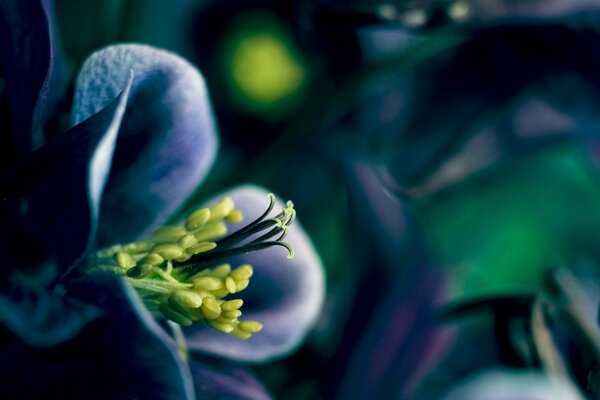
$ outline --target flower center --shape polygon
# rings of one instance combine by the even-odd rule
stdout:
[[[288,250],[288,259],[295,255],[289,244],[282,242],[295,218],[295,211],[290,201],[275,217],[268,217],[275,205],[275,195],[268,194],[270,203],[267,209],[260,217],[228,236],[226,222],[236,224],[243,222],[242,212],[235,208],[232,198],[226,197],[212,207],[199,209],[191,213],[181,225],[159,227],[149,238],[123,245],[117,245],[96,253],[97,265],[118,272],[136,290],[149,310],[157,317],[164,318],[187,327],[195,323],[204,323],[220,331],[245,339],[262,329],[263,325],[256,321],[240,321],[243,300],[231,296],[242,291],[248,286],[253,273],[253,267],[247,263],[234,268],[223,261],[233,256],[262,250],[274,246],[282,246]]]

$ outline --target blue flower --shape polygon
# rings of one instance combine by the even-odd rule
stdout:
[[[181,354],[180,339],[170,334],[128,283],[113,273],[82,273],[81,266],[89,264],[90,257],[109,246],[137,241],[153,233],[202,181],[215,157],[218,143],[215,125],[203,78],[194,67],[172,53],[141,45],[114,45],[93,54],[83,66],[76,83],[71,114],[72,127],[63,133],[53,130],[56,109],[64,90],[50,1],[5,1],[0,6],[0,46],[5,86],[2,95],[10,104],[10,130],[3,130],[2,142],[14,144],[3,151],[0,214],[5,222],[0,229],[0,250],[2,279],[0,283],[0,320],[3,327],[2,358],[14,360],[0,367],[4,392],[15,397],[29,396],[92,397],[188,398],[215,395],[261,398],[269,395],[250,377],[229,366],[218,365],[192,353],[189,364]],[[288,352],[298,345],[316,318],[323,298],[323,279],[320,262],[299,225],[291,226],[287,240],[298,256],[290,262],[275,248],[251,256],[241,255],[231,262],[253,263],[254,275],[245,309],[249,317],[260,319],[265,328],[247,341],[229,337],[209,327],[196,325],[189,334],[190,350],[237,360],[262,361]],[[248,187],[228,193],[245,216],[253,219],[261,198],[267,206],[266,192]],[[246,394],[238,392],[240,383],[255,387]]]

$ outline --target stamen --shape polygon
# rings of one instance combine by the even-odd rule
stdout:
[[[268,194],[269,206],[259,217],[227,237],[227,223],[240,223],[243,219],[243,213],[236,209],[232,198],[226,197],[211,207],[198,209],[190,214],[182,224],[160,227],[147,239],[123,245],[118,245],[98,252],[94,264],[98,268],[113,270],[124,275],[125,279],[138,293],[150,312],[157,316],[186,327],[194,323],[204,323],[222,332],[230,334],[242,339],[247,339],[264,327],[258,321],[241,321],[243,300],[227,298],[247,288],[253,275],[253,267],[246,263],[234,269],[223,261],[233,256],[259,251],[275,246],[284,247],[288,252],[288,258],[295,256],[292,247],[283,241],[296,215],[292,202],[288,202],[277,215],[269,217],[276,203],[274,194]]]

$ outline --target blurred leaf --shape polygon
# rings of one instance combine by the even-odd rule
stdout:
[[[421,203],[436,253],[448,269],[453,296],[477,296],[519,291],[531,292],[539,289],[544,268],[564,257],[584,249],[594,252],[597,247],[595,231],[600,223],[600,184],[577,149],[563,148],[524,158],[505,166],[469,182],[424,199]]]

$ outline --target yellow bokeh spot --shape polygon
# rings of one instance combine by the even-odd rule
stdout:
[[[307,64],[294,43],[290,33],[286,29],[280,18],[271,13],[260,12],[245,14],[237,18],[232,25],[221,46],[221,60],[231,92],[232,98],[242,108],[261,114],[266,114],[272,117],[283,114],[295,104],[309,81],[309,72]]]
[[[242,38],[232,54],[232,77],[242,92],[255,101],[267,104],[272,104],[295,93],[303,84],[305,80],[305,72],[282,41],[271,33],[259,33]]]

